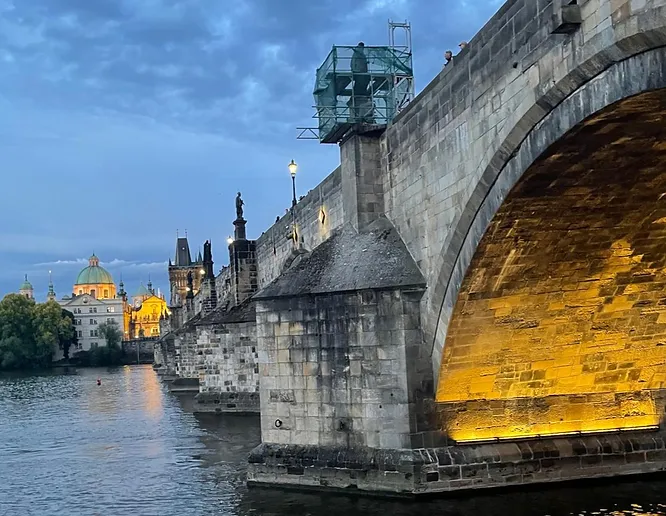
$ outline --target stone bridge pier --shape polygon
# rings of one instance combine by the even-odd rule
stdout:
[[[468,45],[388,127],[356,127],[341,143],[341,168],[325,180],[327,194],[308,201],[321,214],[338,205],[330,217],[300,218],[300,234],[317,236],[299,243],[298,258],[266,280],[255,297],[263,443],[250,455],[249,484],[311,488],[336,488],[412,495],[457,490],[652,472],[666,470],[664,415],[666,399],[666,0],[509,0]],[[258,261],[271,264],[268,250]]]

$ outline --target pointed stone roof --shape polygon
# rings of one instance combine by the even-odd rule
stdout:
[[[175,261],[174,266],[188,266],[192,265],[191,255],[190,250],[189,243],[187,237],[178,237],[177,239]]]
[[[256,319],[256,302],[250,298],[239,305],[231,307],[223,306],[217,308],[209,314],[196,322],[196,326],[200,326],[222,324],[228,324],[248,322],[254,322]]]
[[[384,289],[417,287],[422,288],[426,286],[425,280],[418,267],[392,224],[387,219],[383,218],[374,222],[366,232],[358,233],[348,224],[339,229],[326,241],[309,253],[298,257],[292,267],[255,295],[254,300],[370,289]]]

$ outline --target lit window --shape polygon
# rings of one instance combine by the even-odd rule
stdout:
[[[108,298],[109,296],[109,291],[110,290],[106,289],[104,291],[104,298]]]
[[[111,313],[115,312],[115,307],[110,306],[112,307],[107,307],[107,312]]]

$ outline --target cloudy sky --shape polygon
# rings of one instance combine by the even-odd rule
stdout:
[[[194,254],[205,239],[212,239],[216,268],[226,263],[224,240],[233,228],[235,192],[243,191],[249,237],[256,237],[290,205],[291,185],[286,165],[294,158],[299,165],[297,189],[303,195],[339,164],[338,147],[296,140],[296,126],[311,126],[313,75],[333,44],[350,45],[362,40],[371,45],[387,44],[387,19],[411,21],[417,93],[441,70],[443,51],[474,35],[499,7],[499,0],[0,0],[0,221],[0,294],[15,291],[27,272],[40,299],[45,296],[50,268],[59,296],[69,293],[77,273],[93,250],[118,280],[121,272],[130,293],[150,274],[155,284],[168,290],[166,263],[175,250],[176,231],[187,231]]]

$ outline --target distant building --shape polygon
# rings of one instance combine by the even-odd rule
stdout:
[[[129,307],[130,312],[129,335],[130,339],[138,339],[148,337],[159,337],[160,333],[160,320],[168,316],[169,312],[166,301],[161,294],[156,294],[149,279],[147,288],[142,282],[139,288],[132,298],[132,303]]]
[[[124,301],[122,297],[117,296],[116,287],[111,274],[105,269],[99,265],[99,259],[94,253],[89,260],[89,265],[79,273],[72,289],[72,296],[65,296],[58,303],[65,309],[74,314],[75,329],[77,333],[78,341],[76,349],[69,350],[71,354],[81,351],[88,351],[92,348],[107,345],[104,339],[99,332],[99,325],[105,322],[114,322],[125,335],[124,307]],[[49,289],[49,296],[54,289],[51,283]],[[63,357],[56,354],[55,361]]]
[[[66,309],[74,315],[75,329],[77,333],[78,341],[76,348],[69,351],[72,355],[79,351],[88,351],[93,348],[107,344],[99,332],[99,325],[106,322],[115,322],[120,330],[124,330],[124,300],[118,297],[114,298],[99,299],[87,293],[70,297],[66,297],[58,301],[62,308]],[[64,357],[59,349],[54,359],[58,360]]]
[[[29,299],[34,299],[34,292],[32,284],[28,280],[28,276],[26,273],[24,280],[19,289],[19,294]]]
[[[192,288],[194,296],[199,292],[202,277],[203,265],[203,258],[200,252],[196,262],[192,260],[188,241],[187,237],[177,237],[175,260],[173,263],[170,259],[168,269],[171,292],[170,306],[180,306],[187,296],[187,278],[189,272],[193,281]]]
[[[160,320],[167,318],[170,314],[166,301],[161,293],[154,290],[150,278],[146,287],[142,282],[130,303],[121,277],[118,290],[111,274],[101,266],[99,258],[94,253],[89,259],[89,265],[80,271],[72,288],[72,294],[57,300],[50,270],[47,301],[53,300],[58,302],[61,307],[73,314],[78,341],[76,348],[69,351],[72,356],[80,351],[88,351],[93,348],[107,344],[99,331],[99,325],[106,322],[115,322],[122,333],[122,340],[129,340],[147,337],[159,337]],[[179,239],[179,245],[184,245],[186,251],[176,255],[176,262],[180,264],[190,263],[188,266],[177,265],[177,271],[198,269],[202,266],[190,260],[187,239]],[[24,281],[19,290],[19,294],[34,300],[34,292],[26,274]],[[58,360],[63,358],[62,350],[57,350],[53,359]]]

